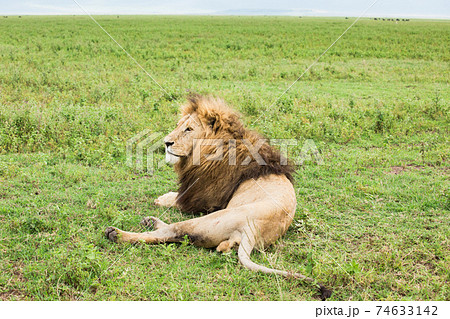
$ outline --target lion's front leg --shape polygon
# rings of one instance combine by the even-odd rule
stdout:
[[[154,244],[172,242],[183,242],[187,239],[194,245],[207,248],[215,247],[226,240],[228,242],[221,245],[221,251],[227,251],[228,246],[232,247],[234,244],[239,242],[238,238],[233,234],[238,226],[241,222],[228,219],[219,220],[221,216],[228,214],[231,210],[225,209],[211,214],[196,218],[171,224],[167,224],[155,217],[147,217],[140,223],[146,226],[153,227],[153,231],[138,233],[124,231],[114,227],[109,227],[105,230],[105,234],[108,239],[114,242],[123,243],[141,243]],[[232,211],[230,215],[236,215]],[[238,211],[243,211],[240,207]],[[236,235],[240,233],[236,231]]]
[[[139,233],[129,232],[123,231],[115,227],[109,227],[105,230],[105,234],[108,239],[114,242],[121,243],[139,243],[156,244],[168,242],[176,242],[181,241],[182,238],[177,237],[176,233],[172,231],[171,227],[162,227],[154,231],[148,232]]]
[[[157,205],[163,207],[177,207],[176,205],[176,201],[178,194],[178,192],[170,192],[168,193],[163,195],[157,198],[154,202]]]

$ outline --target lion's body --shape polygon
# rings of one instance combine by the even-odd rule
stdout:
[[[284,234],[292,222],[296,207],[296,198],[292,180],[293,169],[279,153],[263,140],[258,146],[257,152],[249,150],[248,142],[255,146],[261,139],[259,135],[244,128],[235,113],[220,100],[195,96],[183,109],[182,118],[179,122],[176,129],[165,138],[166,150],[166,160],[174,165],[180,181],[179,193],[171,192],[160,197],[154,201],[158,205],[168,207],[177,207],[186,212],[205,212],[209,214],[196,218],[172,224],[167,224],[154,217],[144,219],[143,224],[154,227],[153,231],[142,233],[129,233],[110,226],[106,231],[107,237],[114,241],[135,243],[144,242],[153,244],[168,242],[180,242],[188,238],[194,245],[207,248],[215,248],[222,252],[228,252],[234,245],[239,245],[238,256],[243,265],[252,270],[301,278],[309,281],[313,280],[300,274],[267,268],[253,263],[250,259],[251,251],[256,247],[262,247],[272,244]],[[209,159],[204,155],[215,153],[218,146],[195,144],[199,140],[223,140],[222,147],[226,149],[220,158]],[[330,294],[321,286],[323,298]],[[195,161],[196,146],[201,156]]]

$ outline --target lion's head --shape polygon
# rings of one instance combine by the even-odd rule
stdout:
[[[173,131],[165,137],[164,141],[166,148],[166,161],[172,164],[176,164],[183,158],[191,157],[196,141],[202,139],[209,139],[242,138],[244,130],[237,114],[229,109],[222,100],[209,97],[203,97],[198,95],[194,95],[189,98],[189,103],[182,107],[182,117]]]
[[[176,202],[182,210],[190,212],[210,212],[225,208],[230,200],[234,192],[243,181],[271,174],[286,175],[292,182],[293,167],[286,163],[278,151],[272,147],[257,133],[244,128],[236,112],[232,111],[222,100],[216,98],[193,95],[188,99],[188,103],[182,107],[182,116],[175,129],[165,137],[164,142],[166,146],[166,161],[175,165],[175,170],[178,174],[180,183],[179,194]],[[217,157],[219,146],[221,151]],[[215,141],[210,143],[204,141]]]

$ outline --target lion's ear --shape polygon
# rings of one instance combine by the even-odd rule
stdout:
[[[208,119],[208,126],[214,131],[218,128],[215,128],[216,122],[217,124],[217,119],[214,117],[210,119]]]
[[[215,112],[208,114],[206,120],[207,126],[215,133],[217,133],[221,128],[221,120],[220,115]]]

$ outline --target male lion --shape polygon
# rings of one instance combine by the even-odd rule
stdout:
[[[139,233],[126,232],[109,226],[104,233],[112,241],[133,243],[142,242],[153,244],[169,242],[182,242],[186,237],[195,245],[207,248],[216,247],[217,251],[227,252],[238,244],[238,258],[243,265],[251,270],[297,278],[312,282],[315,280],[301,274],[272,269],[256,264],[250,260],[250,254],[255,247],[262,247],[272,244],[284,234],[292,222],[296,207],[296,198],[292,179],[293,168],[281,155],[256,133],[244,128],[237,115],[220,99],[195,95],[190,97],[188,103],[182,107],[182,117],[174,131],[165,137],[164,142],[166,146],[166,161],[174,165],[179,178],[180,186],[177,192],[170,192],[155,199],[155,204],[166,207],[176,207],[186,212],[207,214],[201,217],[172,224],[167,224],[155,217],[147,217],[141,222],[147,226],[154,226],[154,231]],[[331,292],[319,284],[323,299],[330,297]]]

